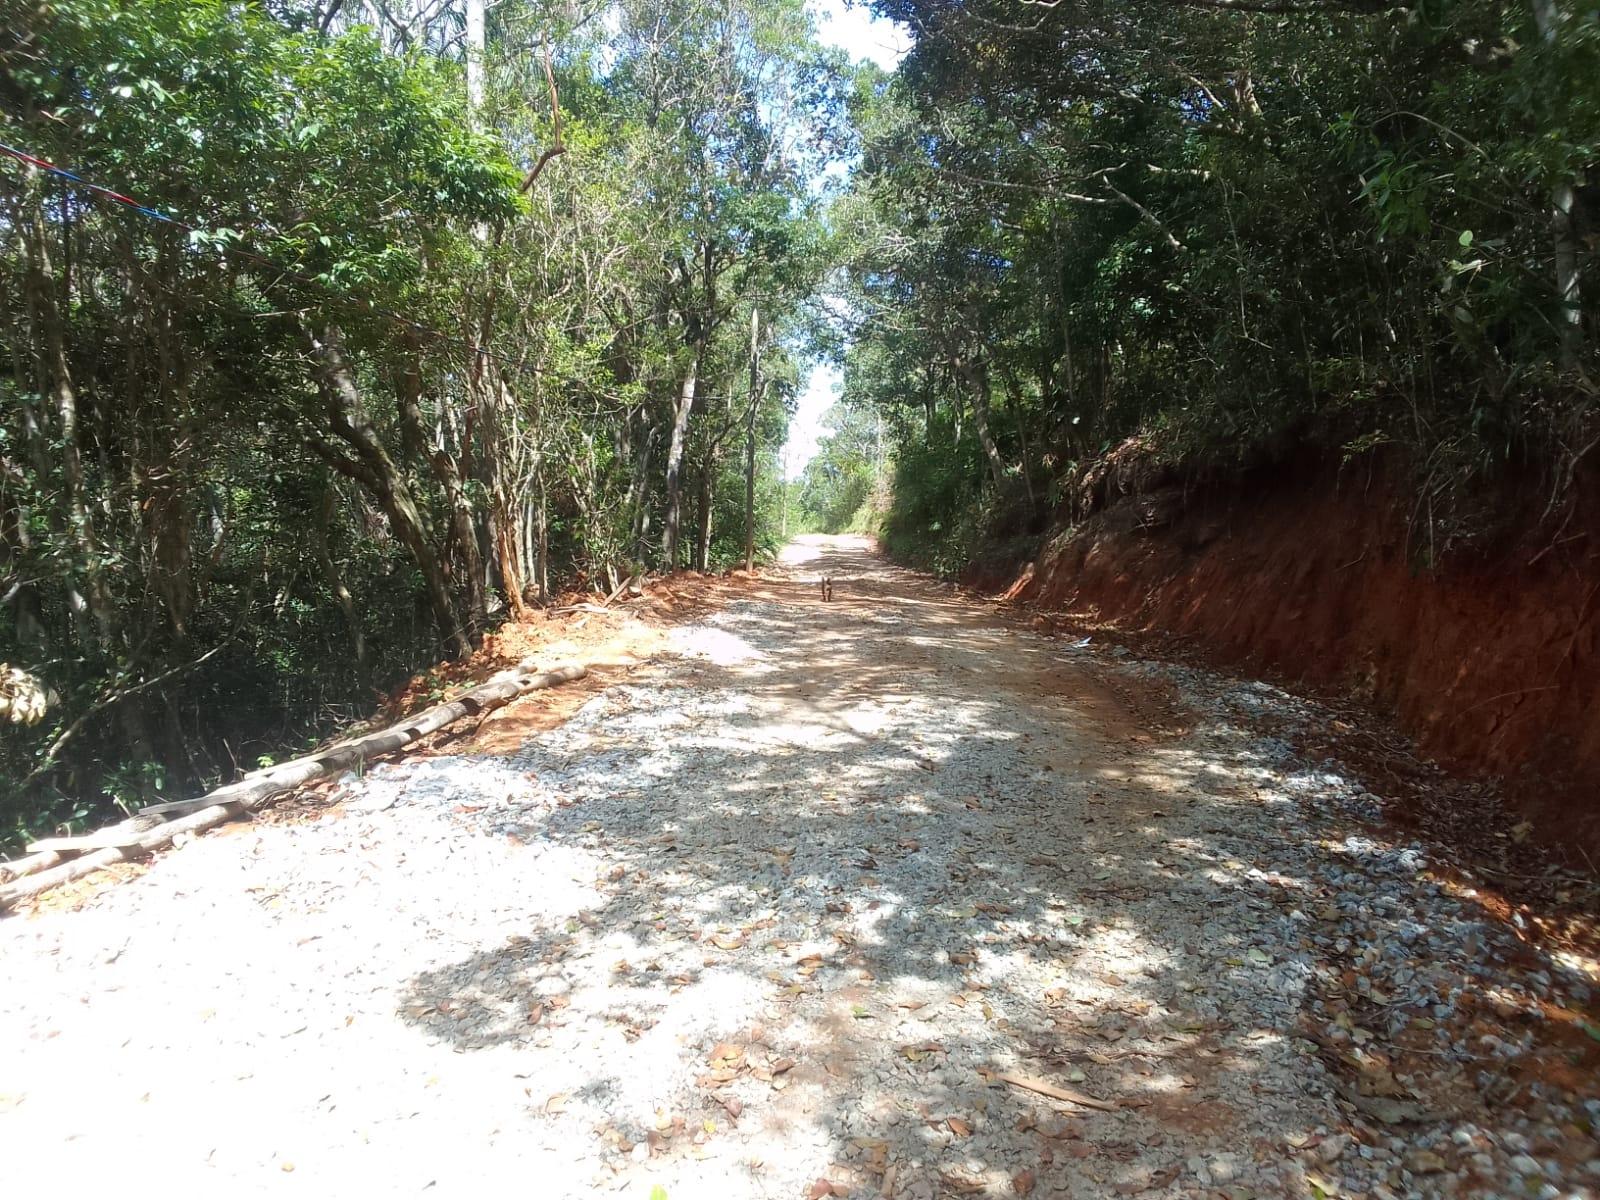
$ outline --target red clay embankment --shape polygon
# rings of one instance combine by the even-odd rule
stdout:
[[[1251,474],[1230,484],[1155,487],[1103,501],[1089,518],[1051,537],[1005,593],[1013,600],[1134,631],[1179,635],[1193,640],[1207,659],[1310,688],[1337,691],[1392,714],[1427,754],[1452,770],[1499,775],[1542,841],[1578,844],[1600,860],[1600,489],[1587,479],[1553,516],[1543,515],[1549,492],[1510,488],[1473,506],[1478,515],[1449,528],[1417,504],[1415,488],[1372,465],[1345,468],[1305,463]]]

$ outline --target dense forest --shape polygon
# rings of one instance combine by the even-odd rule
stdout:
[[[1487,479],[1512,469],[1546,489],[1554,509],[1595,439],[1600,222],[1600,13],[1558,0],[1191,0],[1031,3],[1008,0],[881,0],[876,9],[910,28],[915,44],[893,79],[859,110],[861,158],[850,193],[836,209],[853,330],[839,431],[808,470],[802,504],[828,529],[884,521],[889,545],[903,557],[953,572],[981,550],[1035,537],[1107,453],[1225,470],[1311,444],[1348,457],[1374,451],[1403,457],[1421,503],[1440,514]],[[895,466],[885,487],[883,441]]]
[[[609,589],[638,572],[751,564],[799,527],[880,531],[898,556],[950,573],[993,548],[1028,544],[1072,507],[1111,455],[1226,470],[1310,444],[1336,455],[1398,454],[1430,512],[1513,468],[1546,490],[1553,513],[1595,445],[1600,219],[1600,15],[1563,0],[1056,0],[874,0],[911,40],[904,62],[887,73],[822,45],[803,0],[267,0],[11,0],[0,45],[0,543],[0,839],[86,818],[237,772],[367,711],[383,688],[573,587]],[[824,356],[843,363],[844,395],[820,452],[788,486],[779,453],[807,367]]]
[[[820,169],[841,154],[853,75],[842,53],[822,49],[800,2],[418,3],[57,0],[10,7],[0,42],[0,334],[9,367],[0,379],[0,648],[8,726],[0,758],[0,838],[82,818],[244,769],[370,708],[377,690],[440,657],[464,655],[494,623],[571,586],[610,588],[636,571],[748,563],[777,539],[778,456],[827,256]]]

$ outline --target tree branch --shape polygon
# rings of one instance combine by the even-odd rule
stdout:
[[[518,190],[525,195],[530,190],[547,163],[553,158],[566,152],[563,136],[562,119],[550,50],[547,42],[544,59],[544,67],[549,89],[554,128],[554,144],[544,152],[522,182]]]

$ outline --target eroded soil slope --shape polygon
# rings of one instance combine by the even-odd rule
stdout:
[[[1483,498],[1482,509],[1437,519],[1417,500],[1417,483],[1370,464],[1339,468],[1313,460],[1259,473],[1231,484],[1135,489],[1047,543],[1037,561],[1012,580],[987,579],[1018,601],[1131,630],[1186,637],[1207,662],[1270,674],[1293,685],[1336,691],[1393,714],[1426,754],[1450,766],[1503,778],[1536,837],[1600,858],[1600,553],[1590,534],[1600,523],[1600,482],[1582,480],[1554,516],[1545,511],[1549,488],[1533,484]]]

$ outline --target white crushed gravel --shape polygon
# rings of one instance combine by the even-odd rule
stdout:
[[[1596,1094],[1534,1080],[1490,1110],[1431,1112],[1436,1080],[1329,1069],[1330,1057],[1421,1034],[1440,1075],[1492,1090],[1535,1033],[1543,1000],[1586,1001],[1585,979],[1560,961],[1527,972],[1512,932],[1426,876],[1427,854],[1370,826],[1377,802],[1333,765],[1298,761],[1291,728],[1316,710],[1278,690],[1000,628],[976,605],[871,558],[853,541],[811,541],[794,552],[786,581],[675,634],[679,653],[595,697],[574,718],[506,757],[444,757],[379,768],[348,784],[340,815],[198,839],[82,911],[0,921],[0,1140],[9,1187],[51,1183],[85,1196],[141,1178],[167,1196],[388,1194],[735,1197],[1016,1195],[1591,1197],[1600,1181]],[[1149,738],[1105,722],[1104,684],[1174,686],[1198,721],[1187,736]],[[1056,1103],[986,1077],[993,1068],[1131,1105],[1105,1113]],[[1461,1044],[1457,1008],[1490,992],[1507,1017],[1495,1040]],[[815,602],[818,569],[838,578],[839,601]],[[1263,736],[1252,718],[1266,708],[1291,735]]]

